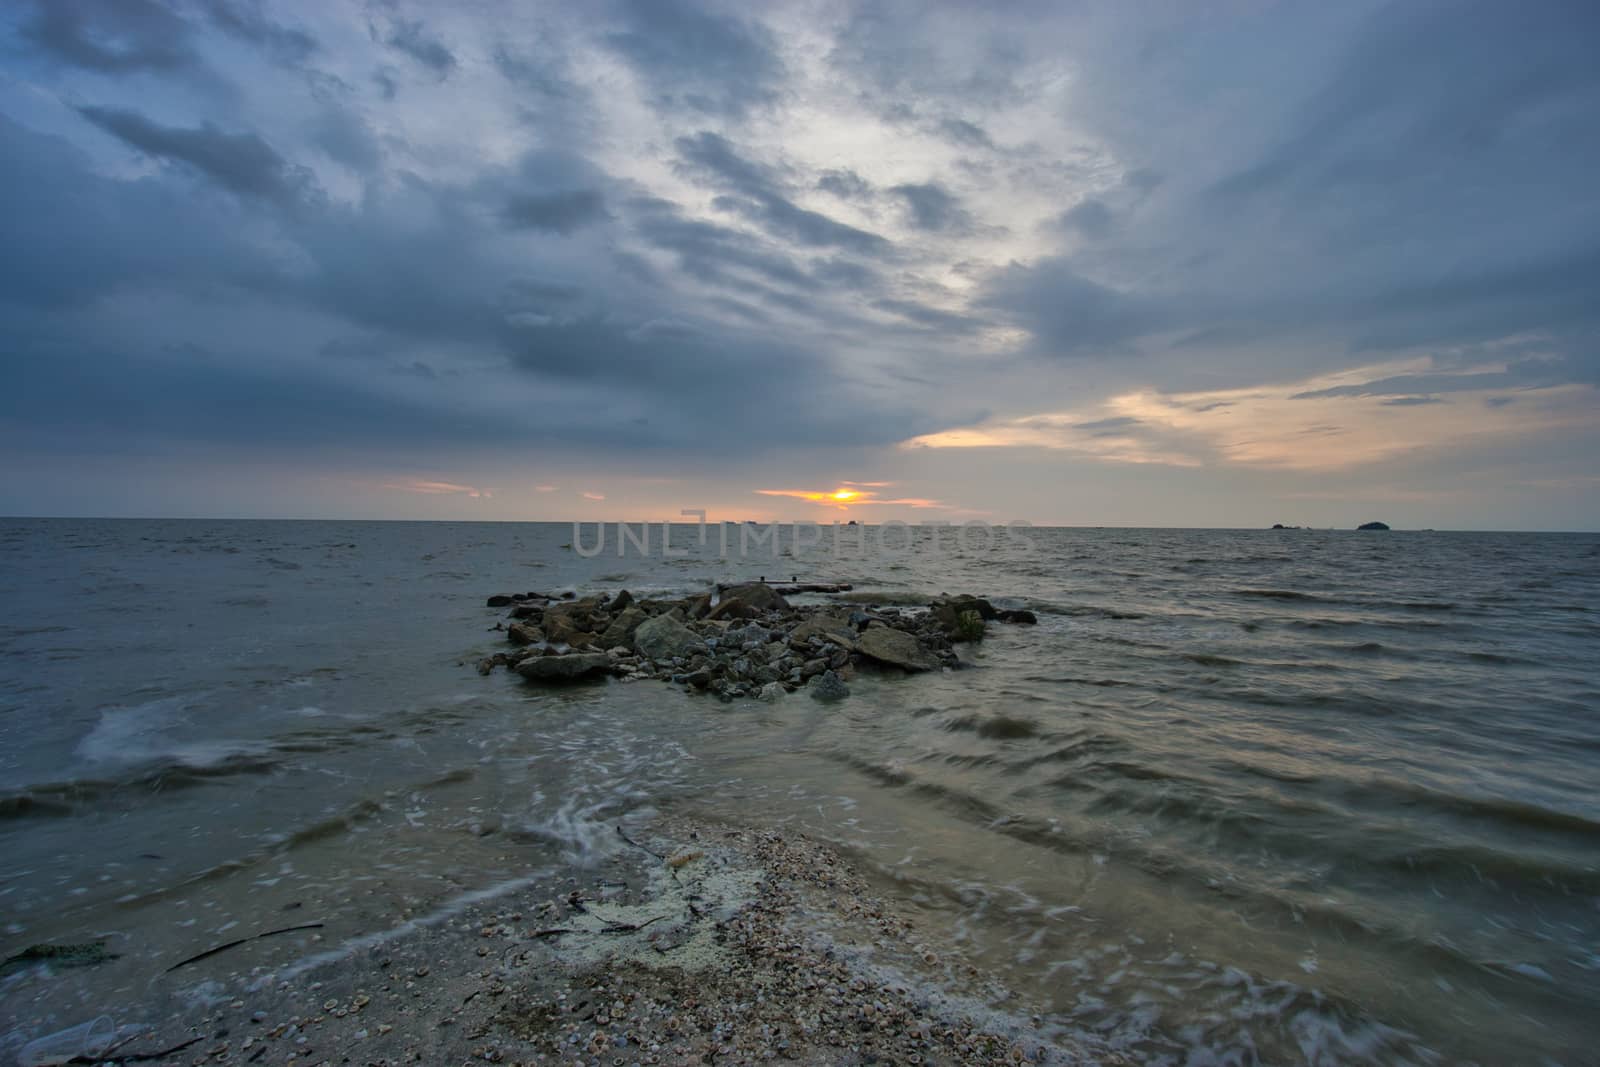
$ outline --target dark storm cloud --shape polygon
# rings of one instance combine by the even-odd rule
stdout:
[[[372,80],[378,87],[381,95],[385,101],[392,101],[397,97],[399,86],[396,76],[396,72],[390,67],[382,67],[373,73]]]
[[[816,289],[819,283],[791,258],[741,232],[709,222],[685,217],[674,204],[654,199],[633,204],[638,216],[633,227],[639,236],[654,247],[675,254],[682,268],[691,275],[706,281],[729,281],[744,273],[758,275],[770,281],[800,289]]]
[[[739,154],[727,139],[713,132],[703,131],[692,136],[680,137],[674,142],[683,167],[688,174],[710,180],[714,183],[754,197],[768,197],[778,195],[779,179],[773,168],[750,160]]]
[[[201,0],[201,6],[212,23],[224,32],[259,48],[276,62],[292,66],[306,62],[319,50],[319,42],[305,30],[275,21],[266,14],[259,0]]]
[[[684,173],[743,195],[718,197],[714,203],[719,209],[739,214],[777,237],[808,247],[832,247],[870,256],[884,256],[892,250],[889,242],[884,238],[796,205],[782,191],[781,178],[774,169],[741,156],[726,139],[712,132],[702,132],[692,137],[680,137],[675,143]]]
[[[785,72],[769,33],[758,25],[732,16],[707,11],[679,0],[628,0],[622,5],[625,27],[607,36],[607,42],[651,88],[659,105],[732,118],[742,118],[753,105],[765,106],[775,100]]]
[[[582,286],[559,274],[515,276],[484,256],[472,206],[479,191],[414,182],[349,210],[317,205],[280,216],[280,238],[296,248],[291,265],[270,249],[233,239],[237,221],[207,214],[224,206],[157,179],[125,181],[94,177],[82,156],[59,141],[0,120],[0,194],[14,201],[27,189],[33,210],[0,216],[0,240],[34,253],[0,259],[0,290],[11,335],[5,362],[30,368],[0,402],[8,433],[76,433],[80,439],[165,440],[298,448],[404,440],[408,447],[537,442],[599,454],[655,444],[685,451],[721,450],[731,434],[749,453],[824,437],[837,445],[882,444],[934,428],[926,416],[884,404],[845,382],[826,354],[812,347],[741,333],[683,312],[669,293],[658,299],[610,278],[611,308],[594,309]],[[347,374],[320,375],[306,359],[258,359],[250,351],[293,352],[296,332],[231,331],[218,343],[187,340],[158,359],[144,339],[96,336],[90,318],[50,319],[53,306],[87,303],[136,278],[142,288],[176,286],[196,294],[222,282],[239,312],[280,317],[274,309],[299,309],[332,315],[332,336],[307,334],[303,349],[337,365],[370,364],[373,372],[424,390],[462,382],[471,371],[426,353],[435,342],[497,354],[530,381],[561,383],[611,397],[610,405],[654,413],[645,422],[605,423],[588,408],[513,415],[359,387]],[[658,244],[714,274],[754,277],[806,291],[819,286],[806,272],[747,237],[685,219],[667,204],[635,207]],[[180,138],[177,147],[247,189],[275,189],[247,179]],[[65,354],[50,340],[70,324],[89,332]],[[513,178],[561,169],[541,155],[514,169]],[[818,404],[751,404],[752,396],[814,397]],[[757,297],[785,298],[776,288],[750,287]]]
[[[912,301],[890,298],[882,298],[872,302],[871,306],[879,310],[902,317],[922,327],[956,333],[967,333],[979,327],[981,322],[968,316],[932,307]]]
[[[970,148],[993,149],[995,145],[989,135],[980,127],[969,121],[953,118],[946,118],[937,123],[937,129],[941,136],[957,145]]]
[[[798,42],[772,30],[798,15],[759,6],[620,0],[592,7],[437,8],[372,0],[354,36],[337,10],[253,0],[52,0],[0,21],[18,75],[1,89],[0,181],[0,296],[7,376],[30,384],[0,399],[0,424],[235,443],[546,445],[589,453],[661,443],[688,454],[805,443],[878,444],[950,427],[951,394],[1011,415],[1058,409],[1062,373],[1100,389],[1295,382],[1314,372],[1429,354],[1438,370],[1304,395],[1362,395],[1399,407],[1569,383],[1600,381],[1600,205],[1590,189],[1600,162],[1594,8],[1564,4],[1248,5],[1224,18],[1124,7],[1087,21],[1066,5],[1015,11],[850,2]],[[1080,434],[1152,434],[1151,425],[1084,416]],[[1048,364],[1048,356],[1105,360],[1091,374]],[[531,398],[513,416],[503,395],[519,387]]]
[[[306,133],[311,143],[320,148],[331,158],[359,172],[366,173],[376,170],[382,162],[382,148],[371,128],[361,116],[337,102],[328,102],[317,116],[308,123]]]
[[[493,49],[492,60],[499,73],[521,93],[531,93],[540,101],[574,101],[582,95],[578,87],[573,84],[566,59],[562,53],[560,41],[541,40],[534,45],[524,46],[501,42]]]
[[[1584,334],[1600,328],[1600,306],[1586,297],[1600,281],[1600,204],[1589,189],[1600,162],[1600,128],[1589,118],[1600,101],[1600,71],[1589,44],[1600,30],[1600,9],[1584,4],[1547,3],[1524,9],[1491,2],[1392,4],[1382,8],[1359,29],[1326,76],[1286,110],[1279,133],[1245,164],[1201,193],[1192,214],[1236,234],[1239,227],[1277,227],[1276,240],[1255,242],[1253,268],[1273,298],[1300,315],[1271,323],[1280,333],[1317,319],[1345,324],[1358,351],[1477,341],[1537,328]],[[1268,255],[1277,244],[1296,248],[1299,271],[1275,278]],[[1315,280],[1315,291],[1292,293],[1296,277]]]
[[[47,53],[70,65],[110,74],[144,71],[169,72],[198,63],[187,23],[163,5],[152,0],[36,0],[31,17],[23,24],[22,36]]]
[[[10,251],[0,257],[0,304],[48,309],[64,305],[81,306],[135,279],[147,285],[189,285],[229,278],[249,259],[247,249],[214,201],[197,199],[185,188],[152,179],[118,181],[96,175],[82,153],[61,139],[33,133],[0,114],[0,204],[27,205],[27,210],[0,211],[0,246]]]
[[[845,200],[860,200],[871,196],[873,192],[872,185],[851,169],[836,169],[825,172],[817,181],[817,188]]]
[[[383,38],[385,43],[430,70],[442,79],[449,76],[457,67],[457,59],[453,52],[419,20],[395,19]]]
[[[183,164],[233,192],[288,203],[300,200],[316,191],[310,173],[290,163],[254,133],[227,133],[207,123],[197,128],[169,127],[154,122],[134,111],[83,106],[77,110],[87,120],[150,157]]]
[[[831,247],[871,256],[887,255],[891,248],[889,242],[882,237],[839,222],[817,212],[800,208],[783,197],[769,197],[756,200],[749,200],[733,197],[717,197],[713,203],[719,209],[741,215],[774,235],[807,247]]]
[[[891,187],[888,192],[900,198],[906,208],[912,225],[921,230],[936,232],[960,231],[970,228],[973,220],[961,205],[959,199],[939,184],[929,183],[903,184]]]
[[[1088,356],[1125,353],[1128,341],[1158,329],[1166,312],[1161,306],[1109,288],[1081,276],[1066,259],[1048,259],[1029,266],[1013,264],[991,275],[979,300],[979,305],[1005,313],[1034,336],[1036,347],[1045,354]]]
[[[1431,178],[1441,165],[1471,161],[1516,171],[1530,162],[1506,157],[1520,142],[1545,156],[1552,147],[1540,136],[1551,131],[1523,123],[1542,108],[1574,108],[1599,82],[1591,44],[1600,30],[1600,10],[1588,4],[1550,3],[1523,9],[1489,1],[1397,3],[1380,10],[1356,38],[1339,69],[1297,111],[1289,133],[1259,159],[1218,185],[1223,194],[1250,195],[1281,189],[1298,199],[1314,189]],[[1570,165],[1593,160],[1597,141],[1592,135],[1560,147],[1574,154],[1556,176],[1563,185],[1572,179]],[[1557,114],[1544,119],[1559,125],[1578,117]],[[1424,53],[1433,61],[1416,61]]]
[[[504,207],[502,217],[512,228],[537,230],[565,235],[607,218],[603,195],[596,189],[579,189],[540,194],[528,194],[513,196]]]
[[[883,283],[881,275],[873,268],[843,259],[831,259],[813,262],[811,272],[815,278],[826,284],[846,288],[859,293],[873,292],[881,288]]]
[[[1088,238],[1099,239],[1106,237],[1111,231],[1113,219],[1112,211],[1100,200],[1088,198],[1061,214],[1057,224],[1062,228],[1074,231]]]

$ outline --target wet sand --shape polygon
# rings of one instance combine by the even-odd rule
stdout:
[[[1029,1005],[940,945],[921,943],[914,914],[881,898],[834,851],[805,837],[663,816],[648,827],[617,831],[627,846],[598,868],[576,870],[341,945],[317,944],[315,932],[294,932],[303,944],[271,966],[249,966],[248,944],[183,966],[184,983],[149,983],[165,990],[142,1007],[155,1026],[95,1062],[315,1064],[579,1063],[600,1065],[789,1062],[824,1064],[889,1063],[983,1064],[1127,1062],[1050,1032]],[[35,1006],[47,1010],[51,983],[77,983],[92,967],[33,976]],[[41,1032],[22,1017],[16,1024],[29,1037]]]

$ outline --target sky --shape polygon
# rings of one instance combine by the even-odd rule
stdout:
[[[136,0],[41,0],[0,6],[0,514],[660,521],[699,508],[716,518],[1240,527],[1287,525],[1600,530],[1600,62],[1600,7],[1583,2],[1324,2],[848,3]]]

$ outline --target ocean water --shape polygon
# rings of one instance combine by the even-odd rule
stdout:
[[[203,948],[230,932],[280,926],[286,911],[327,920],[329,939],[375,932],[472,892],[607,855],[619,817],[668,808],[803,830],[835,843],[912,910],[931,945],[950,943],[1050,1010],[1054,1022],[1153,1063],[1591,1063],[1600,1033],[1600,537],[1587,535],[1062,529],[960,543],[949,530],[866,538],[727,559],[678,530],[687,559],[629,551],[580,556],[570,524],[1,520],[0,553],[0,957],[37,941],[106,938],[125,956]],[[904,678],[861,676],[848,702],[721,703],[653,681],[542,690],[471,664],[502,646],[487,594],[529,590],[686,592],[757,575],[852,581],[861,596],[913,604],[941,592],[978,594],[1039,613],[1038,626],[994,626],[964,671]],[[39,977],[0,975],[0,1034],[37,1004]],[[139,987],[104,989],[105,1002],[137,1006]]]

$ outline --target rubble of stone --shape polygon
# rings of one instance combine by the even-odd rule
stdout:
[[[841,700],[849,695],[848,681],[862,668],[911,673],[962,668],[956,645],[982,639],[990,622],[1036,623],[1031,611],[997,609],[986,599],[968,596],[942,598],[921,609],[851,604],[791,604],[777,587],[762,581],[719,587],[717,592],[679,599],[637,599],[625,590],[615,595],[501,594],[488,598],[488,606],[511,609],[503,628],[513,649],[480,660],[476,667],[483,675],[502,665],[532,682],[555,683],[610,676],[629,681],[656,679],[707,692],[725,701],[749,697],[772,702],[806,687],[818,701]]]

